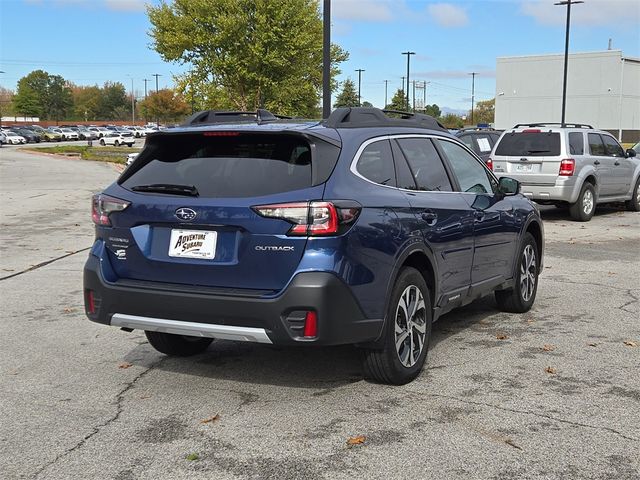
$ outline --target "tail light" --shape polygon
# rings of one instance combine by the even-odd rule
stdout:
[[[493,170],[493,160],[490,158],[488,158],[486,164],[487,167],[491,170]]]
[[[559,175],[562,176],[571,176],[574,174],[575,168],[575,160],[573,159],[563,159],[560,164]]]
[[[117,198],[102,194],[97,194],[92,197],[92,220],[96,225],[107,226],[111,226],[111,222],[108,216],[112,213],[121,211],[127,208],[130,204],[130,203]]]
[[[341,233],[343,226],[347,226],[355,221],[360,211],[360,205],[353,202],[327,202],[313,201],[311,202],[301,202],[265,205],[252,207],[254,211],[263,217],[285,220],[293,224],[287,234],[291,236],[327,236]]]

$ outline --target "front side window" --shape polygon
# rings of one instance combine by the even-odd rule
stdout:
[[[431,140],[423,138],[406,138],[397,140],[406,158],[419,190],[430,191],[452,191],[452,187],[449,179],[441,159]]]
[[[441,140],[438,141],[453,169],[454,173],[458,180],[462,192],[494,194],[496,187],[495,180],[491,177],[480,162],[462,147],[452,142]]]
[[[604,142],[606,154],[609,156],[620,157],[624,157],[625,155],[623,148],[621,147],[615,139],[607,135],[601,135]]]
[[[568,134],[569,142],[569,153],[572,155],[584,155],[584,143],[583,134],[580,132],[572,132]]]
[[[595,133],[589,133],[588,138],[589,146],[591,155],[603,156],[606,155],[605,148],[600,135]]]
[[[369,180],[378,184],[395,186],[395,176],[393,158],[389,142],[387,139],[370,143],[362,152],[357,162],[356,169],[360,175]]]

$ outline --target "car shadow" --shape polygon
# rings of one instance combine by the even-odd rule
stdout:
[[[571,222],[575,221],[571,218],[568,207],[540,206],[540,211],[542,219],[547,222],[560,221],[567,221]],[[626,212],[627,210],[624,203],[611,203],[613,204],[598,205],[594,213],[594,217],[604,217],[614,215],[618,215],[622,212]]]
[[[316,389],[335,388],[364,380],[361,364],[361,350],[353,346],[319,347],[287,347],[216,340],[204,353],[190,357],[164,357],[153,369],[184,375],[188,375],[252,384],[264,384],[276,386]],[[434,348],[439,343],[467,328],[498,312],[495,302],[492,297],[486,297],[467,306],[452,312],[440,318],[433,326],[430,348]],[[141,358],[148,357],[149,345],[144,341],[138,346],[129,352],[124,360],[133,364],[142,364]],[[428,360],[425,369],[429,368]]]

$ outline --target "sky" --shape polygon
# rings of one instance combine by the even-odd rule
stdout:
[[[385,101],[385,80],[388,80],[387,101],[401,85],[407,69],[405,51],[413,51],[410,68],[410,79],[427,83],[426,102],[461,113],[470,108],[472,91],[471,72],[475,72],[475,101],[490,99],[495,96],[496,57],[564,53],[566,7],[554,6],[555,0],[474,0],[458,1],[426,0],[332,0],[332,40],[350,53],[350,59],[341,65],[342,74],[337,80],[352,79],[358,85],[358,69],[362,69],[361,98],[381,107]],[[14,90],[19,79],[37,68],[59,75],[78,85],[101,85],[106,81],[119,81],[141,98],[144,94],[144,78],[149,91],[155,89],[155,73],[160,88],[171,87],[173,75],[185,71],[185,66],[164,62],[151,46],[150,26],[145,9],[145,3],[157,4],[160,0],[0,0],[0,76],[0,86]],[[613,49],[622,50],[624,56],[640,58],[640,0],[587,0],[572,7],[570,52],[606,51],[610,38]],[[418,101],[424,98],[424,91],[417,88]]]

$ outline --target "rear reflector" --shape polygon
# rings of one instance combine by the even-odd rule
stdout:
[[[321,236],[334,235],[339,233],[341,225],[346,225],[354,222],[361,208],[350,206],[338,207],[332,202],[313,201],[311,202],[300,202],[266,205],[251,207],[254,211],[263,217],[285,220],[293,224],[287,234],[291,236]]]
[[[491,170],[493,170],[493,162],[491,158],[489,158],[486,163],[486,166]]]
[[[313,311],[310,311],[306,313],[303,335],[305,337],[317,337],[317,313]]]
[[[562,176],[571,176],[574,174],[575,168],[575,160],[573,159],[563,159],[560,164],[559,175]]]
[[[91,290],[87,290],[86,307],[87,313],[91,314],[95,314],[96,312],[94,294],[95,293]]]

